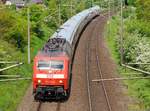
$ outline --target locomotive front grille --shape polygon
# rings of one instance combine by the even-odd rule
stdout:
[[[35,94],[35,100],[56,100],[63,99],[66,95],[66,94],[63,87],[62,86],[58,87],[49,86],[47,87],[38,87]]]

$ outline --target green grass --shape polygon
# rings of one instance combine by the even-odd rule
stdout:
[[[22,76],[23,77],[32,77],[32,71],[33,59],[39,49],[42,48],[43,44],[47,41],[49,37],[48,34],[51,35],[53,31],[52,29],[51,32],[46,34],[44,38],[42,39],[35,37],[32,34],[31,41],[31,63],[29,66],[27,63],[27,47],[25,48],[25,52],[23,53],[20,52],[16,47],[9,43],[0,39],[1,44],[0,45],[0,54],[1,60],[16,61],[20,60],[19,61],[24,63],[24,65],[11,69],[10,69],[6,71],[0,73],[3,74],[7,74],[14,75],[18,74]],[[4,82],[0,82],[0,111],[16,111],[16,109],[21,100],[25,93],[29,85],[30,83],[31,85],[31,80],[22,80],[22,81]],[[6,65],[7,66],[2,66],[4,67],[8,66]],[[47,31],[48,33],[48,30]]]
[[[123,82],[127,87],[127,91],[129,92],[126,92],[128,96],[130,96],[132,98],[133,102],[128,105],[129,107],[129,111],[145,111],[150,108],[150,80],[124,80]],[[119,74],[123,77],[133,77],[137,76],[139,77],[144,75],[140,73],[120,66],[120,55],[117,46],[117,41],[119,41],[119,27],[120,23],[119,22],[119,18],[118,16],[114,16],[106,27],[105,38],[113,59],[117,65],[117,70]],[[138,74],[135,74],[136,73]]]
[[[30,83],[30,81],[18,81],[16,82],[8,82],[0,83],[1,84],[0,87],[0,96],[1,94],[0,99],[0,111],[16,111],[16,108],[19,103],[24,95],[25,92],[27,88]]]

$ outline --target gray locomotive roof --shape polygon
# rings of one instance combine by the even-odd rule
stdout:
[[[66,22],[61,26],[60,27],[52,36],[52,38],[65,38],[71,45],[73,40],[74,34],[75,34],[77,29],[78,29],[78,27],[84,19],[90,15],[90,14],[94,12],[99,13],[100,8],[98,7],[100,6],[95,6],[95,7],[85,10],[72,17]]]
[[[48,52],[43,51],[39,51],[38,54],[38,56],[42,56],[53,57],[60,57],[68,55],[64,52],[60,51],[52,52],[54,53],[47,51]]]

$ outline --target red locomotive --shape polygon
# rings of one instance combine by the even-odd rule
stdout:
[[[52,38],[54,39],[50,39],[49,41],[45,46],[43,50],[38,53],[34,60],[34,68],[33,83],[33,87],[35,94],[35,99],[38,100],[38,99],[43,100],[58,99],[65,98],[67,99],[69,95],[70,91],[70,84],[71,80],[69,80],[70,76],[70,71],[69,69],[71,68],[70,61],[71,53],[67,51],[66,52],[66,47],[71,48],[65,39],[59,38]],[[47,48],[47,44],[54,41],[56,41],[52,44],[57,46],[50,47],[50,45],[48,45],[49,47]],[[60,42],[61,40],[61,44]]]
[[[71,74],[72,68],[73,58],[76,45],[80,35],[83,29],[92,19],[98,15],[99,15],[99,7],[96,6],[96,7],[86,10],[74,16],[61,26],[59,31],[54,33],[54,35],[49,39],[40,52],[36,55],[34,59],[33,74],[33,88],[34,96],[35,100],[58,100],[62,99],[64,100],[68,99],[68,98],[70,94],[71,83],[72,73]]]

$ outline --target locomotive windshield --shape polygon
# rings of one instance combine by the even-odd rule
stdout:
[[[37,65],[38,69],[43,70],[51,70],[49,69],[56,70],[63,70],[64,66],[64,62],[61,60],[57,61],[59,60],[55,60],[47,61],[42,60],[38,61],[38,67]]]

